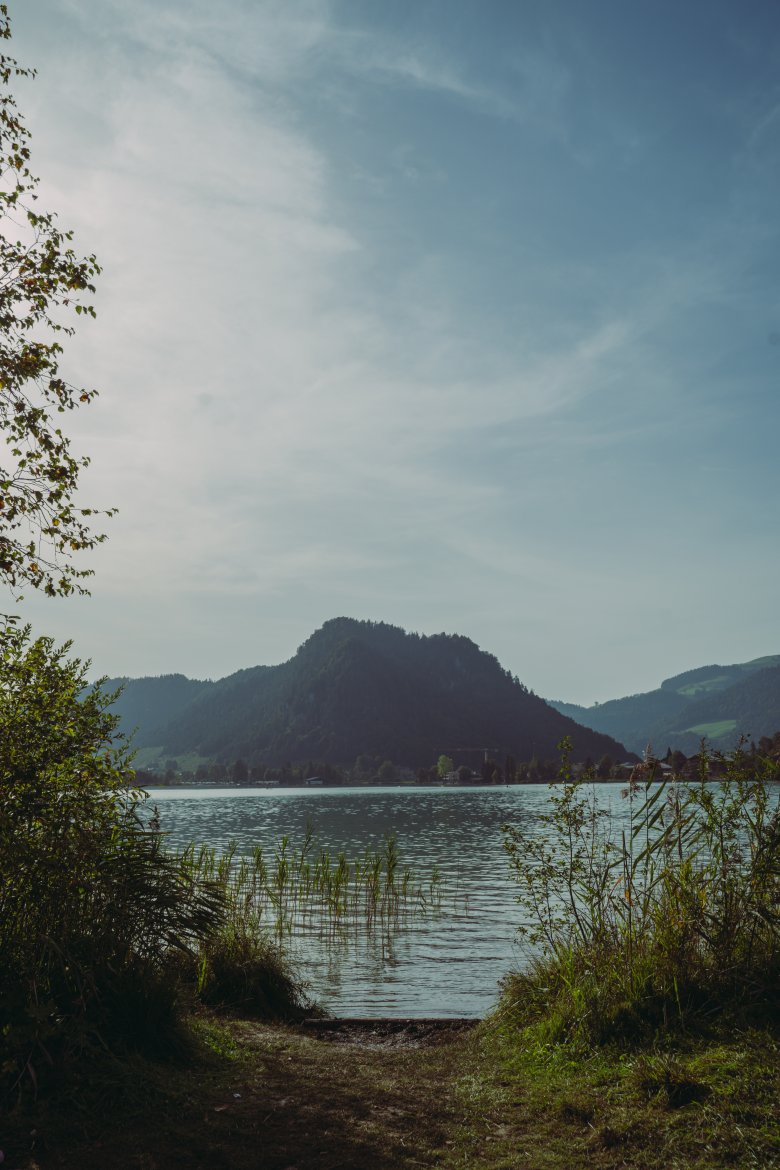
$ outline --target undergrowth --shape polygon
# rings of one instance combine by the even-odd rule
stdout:
[[[518,885],[526,923],[520,929],[531,949],[528,967],[505,980],[501,1011],[522,1023],[533,1023],[539,1039],[586,1045],[614,1040],[637,1040],[703,1025],[720,1011],[738,1012],[746,1018],[764,1019],[778,1011],[780,980],[780,774],[777,763],[741,748],[718,759],[719,778],[710,780],[710,760],[702,749],[698,782],[662,778],[652,757],[635,768],[619,814],[598,804],[589,777],[571,779],[568,744],[565,740],[560,782],[551,788],[550,808],[533,827],[507,826],[505,844]]]
[[[32,642],[29,631],[10,624],[0,630],[0,1085],[0,1100],[11,1101],[59,1078],[62,1070],[93,1059],[98,1051],[127,1055],[133,1051],[169,1056],[188,1048],[186,1017],[198,1001],[231,1002],[265,1016],[299,1016],[304,1007],[301,990],[277,949],[231,884],[193,865],[191,855],[167,852],[158,823],[142,821],[140,807],[144,794],[134,788],[127,750],[109,708],[114,696],[86,683],[86,666],[44,637]]]

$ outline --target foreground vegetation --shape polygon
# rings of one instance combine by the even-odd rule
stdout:
[[[739,749],[722,760],[718,783],[709,782],[708,758],[702,750],[699,782],[659,781],[655,760],[638,766],[624,793],[625,807],[621,817],[597,804],[592,787],[568,774],[568,745],[565,741],[560,785],[551,791],[550,810],[533,829],[507,826],[506,846],[519,886],[519,900],[527,916],[523,933],[537,949],[526,971],[507,982],[506,999],[522,1007],[527,1022],[538,1022],[549,1040],[582,1047],[612,1041],[641,1040],[684,1030],[722,1011],[756,1012],[761,1019],[780,1002],[780,770],[776,762]]]
[[[528,920],[524,933],[536,950],[526,969],[507,978],[499,1011],[480,1037],[479,1072],[471,1078],[474,1108],[496,1119],[489,1157],[475,1147],[469,1166],[493,1166],[771,1167],[780,1164],[780,1119],[776,1106],[780,1075],[780,771],[775,760],[739,749],[721,760],[722,780],[712,785],[703,751],[698,783],[660,782],[653,759],[638,768],[624,794],[626,807],[620,819],[595,805],[591,788],[570,776],[566,743],[560,785],[553,793],[541,836],[509,825],[506,844]]]
[[[358,920],[390,925],[407,898],[422,898],[400,866],[393,842],[357,863],[281,843],[273,859],[166,852],[158,824],[142,822],[123,743],[100,687],[86,686],[84,667],[50,642],[10,625],[2,635],[4,687],[0,693],[0,1145],[9,1166],[27,1170],[61,1167],[341,1167],[435,1165],[496,1169],[514,1166],[774,1166],[780,1160],[778,1026],[780,955],[780,829],[776,764],[739,751],[723,761],[724,780],[712,786],[703,765],[699,783],[657,783],[652,761],[636,772],[612,818],[592,803],[592,786],[571,778],[566,757],[540,833],[507,827],[507,845],[536,958],[506,982],[498,1013],[469,1036],[453,1031],[424,1037],[364,1028],[322,1039],[306,1021],[306,1004],[276,942],[292,915],[318,903],[327,930]]]
[[[75,1077],[105,1052],[116,1062],[192,1050],[191,1018],[202,1006],[269,1019],[300,1019],[311,1011],[280,944],[295,922],[337,937],[355,930],[392,931],[405,915],[436,906],[440,895],[436,873],[425,891],[414,885],[392,838],[353,862],[314,847],[310,833],[296,850],[283,838],[273,855],[219,856],[207,849],[167,850],[157,818],[141,818],[144,794],[134,786],[125,745],[101,685],[87,686],[85,666],[46,638],[36,640],[10,622],[0,632],[3,686],[0,690],[0,1101],[8,1107]]]
[[[86,684],[84,666],[46,639],[30,640],[29,630],[7,626],[0,633],[3,687],[0,691],[0,1093],[5,1101],[38,1091],[44,1082],[101,1050],[124,1055],[134,1051],[167,1053],[186,1044],[186,1013],[201,999],[264,1014],[300,1015],[302,998],[274,943],[259,929],[249,906],[238,905],[240,890],[225,872],[203,872],[188,854],[168,854],[157,824],[143,824],[138,812],[142,794],[133,787],[125,746],[107,709],[111,697]]]

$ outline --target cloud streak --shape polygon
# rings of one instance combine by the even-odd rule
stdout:
[[[41,67],[31,108],[35,167],[45,176],[45,199],[104,262],[96,323],[86,326],[66,356],[75,379],[101,386],[102,399],[77,419],[77,442],[94,457],[87,489],[92,500],[121,506],[109,544],[96,554],[95,604],[66,609],[27,603],[36,621],[76,633],[101,668],[113,673],[182,668],[201,675],[286,656],[316,623],[339,611],[471,634],[518,669],[533,645],[527,680],[540,691],[559,620],[574,637],[577,606],[594,615],[594,635],[581,634],[580,680],[612,613],[636,653],[627,589],[653,622],[667,612],[655,570],[640,587],[631,573],[581,563],[608,544],[627,565],[648,542],[680,541],[686,520],[674,510],[674,477],[688,476],[699,435],[714,443],[729,409],[712,386],[733,387],[733,340],[717,314],[749,313],[756,293],[744,274],[761,250],[767,224],[751,230],[721,207],[689,230],[684,247],[668,222],[653,238],[570,254],[566,202],[547,243],[507,198],[513,170],[463,175],[456,150],[464,107],[495,122],[496,149],[534,158],[540,203],[553,205],[574,172],[559,146],[583,139],[571,129],[577,65],[540,48],[512,52],[499,85],[475,68],[464,45],[460,57],[419,38],[338,23],[339,7],[318,3],[141,4],[73,0],[66,9],[50,0],[51,43],[31,18],[22,19],[18,50]],[[437,96],[430,140],[388,114],[400,94],[406,102]],[[502,247],[524,260],[500,269]],[[634,520],[650,523],[651,503],[659,516],[648,536]],[[673,469],[662,453],[672,450],[684,460]],[[454,228],[431,239],[448,214]],[[540,137],[556,147],[539,155]]]

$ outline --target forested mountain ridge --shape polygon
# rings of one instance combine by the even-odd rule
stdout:
[[[133,746],[160,749],[162,754],[175,757],[189,753],[218,760],[261,760],[270,764],[314,759],[335,764],[350,764],[363,753],[415,768],[429,766],[444,752],[457,762],[478,766],[479,755],[458,753],[459,748],[488,748],[497,759],[557,758],[557,744],[566,734],[572,738],[575,759],[625,756],[625,749],[612,738],[577,725],[536,696],[467,637],[442,634],[423,637],[383,623],[336,618],[315,632],[286,663],[243,670],[216,682],[193,682],[180,676],[128,680],[115,706],[127,731],[137,728]]]
[[[730,748],[741,735],[757,741],[763,737],[770,737],[780,729],[780,666],[773,666],[756,672],[729,687],[695,700],[686,711],[680,714],[669,728],[669,733],[677,742],[676,746],[690,754],[703,734],[717,744]]]
[[[657,690],[613,700],[587,708],[555,700],[548,700],[556,709],[583,724],[619,739],[634,752],[641,753],[649,742],[657,752],[670,747],[692,754],[704,736],[715,748],[730,749],[742,734],[757,740],[762,736],[772,736],[780,727],[780,655],[769,655],[748,662],[728,665],[714,664],[693,669],[664,680]]]
[[[212,683],[189,679],[181,674],[172,674],[138,680],[122,677],[107,679],[103,687],[108,693],[121,689],[122,694],[115,708],[121,715],[123,729],[128,735],[137,727],[151,727],[167,721],[177,715],[199,694],[210,687]],[[134,685],[142,681],[142,686]]]

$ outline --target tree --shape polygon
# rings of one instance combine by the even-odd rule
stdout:
[[[49,1063],[65,1037],[82,1050],[89,1037],[88,1019],[104,1038],[121,1035],[134,1044],[145,1026],[157,1027],[152,991],[168,969],[172,949],[187,951],[222,922],[223,894],[214,882],[195,882],[185,858],[164,851],[159,826],[144,824],[138,813],[142,794],[131,785],[127,748],[110,707],[116,696],[86,681],[87,665],[68,658],[69,644],[57,649],[49,637],[31,641],[29,629],[0,625],[0,955],[0,1097],[26,1073],[35,1084],[34,1065],[41,1055]]]
[[[609,754],[605,754],[600,759],[596,767],[596,774],[599,779],[607,779],[610,777],[614,763]]]
[[[391,760],[385,760],[381,765],[378,771],[377,776],[379,780],[382,784],[395,784],[398,780],[398,771],[396,766]]]
[[[502,776],[500,764],[495,760],[491,758],[486,758],[483,762],[481,768],[481,774],[484,782],[493,784],[501,782]]]
[[[454,763],[451,757],[443,754],[439,758],[437,764],[437,771],[440,778],[445,778],[448,773],[454,771]]]
[[[687,764],[687,758],[684,753],[679,750],[669,751],[667,762],[676,774],[681,775]]]
[[[95,510],[75,504],[80,475],[90,460],[74,454],[57,417],[92,401],[97,392],[69,384],[58,374],[63,338],[74,334],[73,316],[95,316],[91,300],[99,269],[95,256],[78,257],[71,245],[73,233],[59,228],[56,215],[36,208],[38,180],[30,171],[30,138],[10,88],[11,79],[34,76],[34,71],[19,66],[13,58],[0,54],[0,427],[7,446],[0,459],[0,579],[12,587],[27,583],[51,596],[88,592],[81,583],[93,570],[73,567],[72,554],[92,548],[106,538],[90,529]],[[0,3],[0,38],[7,40],[12,35],[6,5]]]
[[[376,757],[362,754],[357,756],[352,772],[352,779],[358,782],[365,782],[371,777],[375,775],[381,765],[382,761],[380,757]]]
[[[138,812],[143,795],[134,785],[127,749],[110,708],[116,696],[86,682],[87,667],[45,637],[32,642],[29,627],[19,630],[11,618],[0,624],[0,1097],[27,1077],[37,1091],[36,1063],[86,1051],[94,1036],[109,1050],[116,1038],[135,1046],[146,1031],[159,1043],[164,1019],[175,1019],[179,974],[170,964],[175,949],[190,954],[225,923],[225,894],[214,880],[195,880],[189,860],[165,852],[156,816],[145,824]],[[29,137],[10,91],[11,79],[33,75],[0,53],[0,439],[0,581],[14,588],[26,583],[53,596],[86,591],[80,582],[92,572],[72,566],[72,555],[105,539],[88,528],[95,510],[76,506],[75,495],[86,459],[75,457],[56,417],[91,401],[95,392],[74,387],[59,377],[60,339],[73,334],[72,315],[95,316],[90,301],[99,267],[93,255],[80,260],[70,245],[72,233],[59,230],[54,214],[37,210],[37,181],[29,170]],[[11,37],[6,5],[0,3],[0,39]]]
[[[247,784],[249,779],[249,769],[246,763],[242,758],[238,758],[234,763],[231,770],[232,778],[235,783],[241,785]]]

